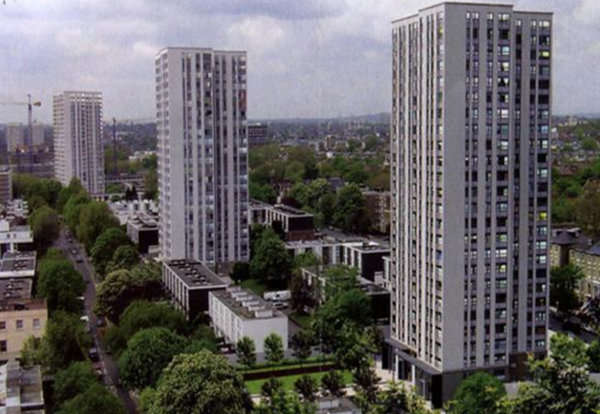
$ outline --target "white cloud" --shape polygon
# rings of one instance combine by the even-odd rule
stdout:
[[[51,117],[51,93],[65,89],[101,89],[104,93],[106,115],[126,118],[149,117],[154,113],[154,55],[163,46],[202,46],[247,50],[249,57],[249,88],[250,116],[257,117],[329,116],[389,111],[391,74],[391,21],[438,1],[436,0],[254,0],[19,0],[0,7],[0,83],[3,95],[20,98],[33,90],[44,101],[43,116],[47,121]],[[516,8],[555,10],[555,91],[556,111],[600,111],[597,95],[600,79],[593,70],[581,69],[597,67],[600,57],[599,34],[600,2],[596,0],[515,0]],[[0,123],[13,116],[21,120],[23,113],[3,111],[0,115]]]

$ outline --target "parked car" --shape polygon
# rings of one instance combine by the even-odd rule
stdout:
[[[78,263],[82,263],[83,261],[83,260],[82,256],[78,256],[80,255],[76,256],[76,262]]]
[[[275,309],[280,310],[288,308],[288,307],[287,303],[281,302],[275,302],[273,305]]]
[[[100,358],[99,353],[97,348],[90,348],[88,355],[91,361],[94,362],[99,362]]]

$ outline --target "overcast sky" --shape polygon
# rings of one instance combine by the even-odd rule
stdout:
[[[391,103],[391,21],[438,2],[434,0],[1,0],[7,4],[0,3],[0,101],[24,100],[29,92],[44,103],[34,116],[43,121],[51,121],[51,95],[62,90],[97,90],[103,92],[105,118],[150,118],[154,116],[154,54],[164,46],[190,46],[240,49],[248,51],[249,117],[254,118],[322,117],[368,114],[389,111]],[[600,0],[516,0],[515,7],[523,9],[550,10],[555,12],[554,101],[556,114],[600,112]],[[27,121],[25,108],[0,106],[0,123],[10,121]]]

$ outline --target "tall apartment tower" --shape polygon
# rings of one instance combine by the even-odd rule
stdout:
[[[160,217],[159,233],[161,253],[164,259],[192,259],[210,263],[230,263],[236,261],[247,261],[249,257],[247,132],[246,95],[246,52],[216,51],[209,48],[165,48],[156,55],[156,88]]]
[[[102,111],[102,95],[98,92],[67,91],[54,96],[53,105],[54,129],[55,173],[57,180],[67,186],[73,177],[77,177],[92,196],[100,196],[104,194],[104,157]]]
[[[393,23],[393,106],[391,131],[392,171],[392,222],[391,241],[392,321],[391,336],[393,367],[398,379],[412,380],[422,394],[438,407],[450,397],[462,379],[474,371],[486,371],[504,380],[517,380],[525,374],[527,353],[544,355],[548,345],[550,159],[549,142],[551,111],[551,47],[552,13],[516,12],[511,6],[467,3],[442,3]]]

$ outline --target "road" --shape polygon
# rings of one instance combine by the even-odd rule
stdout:
[[[115,361],[111,356],[106,353],[106,348],[102,338],[99,334],[97,327],[97,319],[93,312],[96,301],[96,281],[93,269],[88,257],[85,253],[85,249],[74,240],[71,244],[68,241],[65,231],[63,229],[55,245],[62,250],[75,267],[82,275],[86,283],[86,290],[84,294],[84,312],[89,317],[91,334],[95,345],[98,350],[103,371],[103,379],[106,386],[114,392],[121,400],[125,406],[129,414],[138,414],[136,405],[127,390],[118,385],[118,373]],[[77,250],[77,255],[72,252],[73,248]],[[77,262],[78,255],[82,260]]]

